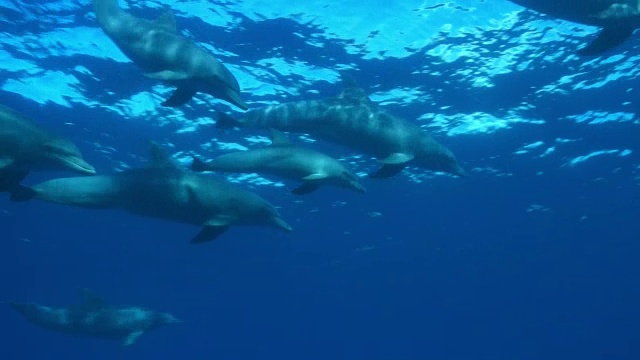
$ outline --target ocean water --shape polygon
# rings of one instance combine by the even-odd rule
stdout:
[[[582,58],[574,54],[598,29],[547,17],[502,0],[406,1],[215,1],[121,0],[120,5],[137,16],[153,19],[169,8],[175,13],[179,30],[215,54],[239,80],[243,97],[252,108],[289,101],[329,98],[341,92],[340,73],[348,73],[384,110],[418,124],[453,151],[469,175],[460,179],[411,167],[392,179],[372,180],[363,176],[377,166],[375,160],[349,149],[295,135],[291,140],[337,156],[360,174],[368,191],[364,195],[328,187],[303,197],[290,194],[294,182],[255,175],[227,177],[271,201],[294,228],[290,234],[267,228],[236,227],[212,243],[189,245],[197,227],[140,217],[113,210],[87,210],[37,202],[15,203],[0,195],[0,301],[31,301],[53,307],[80,303],[82,288],[89,288],[113,305],[135,305],[171,313],[184,321],[143,335],[136,344],[126,347],[115,341],[69,336],[38,328],[1,303],[0,359],[611,359],[637,359],[640,354],[640,226],[640,178],[638,102],[640,39],[637,35],[602,57]],[[144,77],[98,27],[89,1],[0,1],[0,101],[75,142],[99,172],[111,172],[144,165],[150,140],[165,146],[179,166],[188,166],[190,152],[208,158],[231,150],[265,145],[267,132],[251,130],[216,130],[215,111],[237,111],[202,93],[177,110],[159,105],[172,89]],[[33,172],[24,182],[30,184],[69,173]]]

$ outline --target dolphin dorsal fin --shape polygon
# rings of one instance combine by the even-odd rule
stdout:
[[[289,140],[285,134],[277,130],[273,129],[271,129],[271,146],[279,146],[290,145],[290,144]]]
[[[338,98],[344,101],[355,104],[368,105],[373,106],[374,104],[370,99],[366,93],[362,88],[358,86],[354,79],[350,76],[342,74],[342,81],[344,89],[342,91],[338,96]]]
[[[93,310],[97,310],[105,307],[105,302],[99,297],[90,290],[88,289],[83,289],[83,304],[81,305],[87,309]]]
[[[160,145],[154,142],[150,142],[150,159],[151,167],[174,167],[172,160],[165,152]]]
[[[167,31],[173,32],[177,32],[177,28],[176,21],[174,14],[169,10],[167,10],[157,18],[154,21],[155,25]]]

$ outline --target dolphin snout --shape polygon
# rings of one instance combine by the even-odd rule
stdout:
[[[66,165],[69,169],[85,175],[95,175],[96,171],[94,167],[82,158],[78,157],[68,157],[61,159]]]

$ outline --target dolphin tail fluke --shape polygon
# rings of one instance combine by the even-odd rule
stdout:
[[[217,112],[216,127],[220,129],[228,129],[236,127],[241,127],[242,123],[238,120],[223,112]]]
[[[212,241],[221,235],[229,229],[229,226],[205,226],[195,237],[191,239],[191,244],[197,244]]]
[[[10,197],[11,201],[18,202],[24,202],[33,199],[37,196],[37,192],[31,188],[26,186],[18,185],[12,191]]]
[[[210,170],[206,162],[205,162],[201,159],[197,157],[192,155],[192,159],[191,170],[197,172],[201,172],[208,171]]]
[[[161,103],[162,106],[171,107],[177,107],[183,105],[189,101],[196,94],[195,90],[189,87],[178,87],[168,99]]]
[[[605,28],[599,32],[593,41],[578,51],[578,55],[589,56],[597,56],[623,43],[626,39],[632,35],[634,29],[628,26],[620,26],[616,27]]]

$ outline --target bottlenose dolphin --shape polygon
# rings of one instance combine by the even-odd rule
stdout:
[[[270,128],[288,132],[305,133],[358,150],[376,157],[383,167],[368,176],[376,178],[385,178],[395,175],[410,164],[430,170],[447,172],[459,176],[464,174],[451,151],[437,142],[417,125],[393,116],[379,109],[367,96],[362,89],[356,87],[351,83],[337,98],[322,100],[291,102],[250,110],[237,119],[232,118],[224,113],[218,113],[217,126],[221,128],[233,127]]]
[[[231,153],[219,156],[206,163],[198,158],[193,157],[192,170],[197,171],[214,171],[248,173],[267,173],[289,179],[301,181],[302,185],[291,191],[299,195],[306,194],[314,191],[322,185],[330,185],[350,189],[362,193],[366,190],[360,183],[357,176],[350,171],[339,161],[327,155],[317,151],[292,145],[282,133],[272,130],[272,144],[266,147]]]
[[[29,187],[20,186],[12,192],[11,199],[15,201],[24,201],[35,198],[55,203],[95,209],[117,208],[139,215],[195,225],[204,227],[190,242],[197,243],[213,240],[226,231],[231,225],[249,225],[272,226],[289,232],[292,228],[281,218],[277,210],[267,201],[255,194],[232,184],[205,175],[179,169],[155,144],[152,148],[152,163],[147,167],[129,170],[110,175],[98,175],[91,177],[78,177],[54,179]]]
[[[228,102],[244,110],[248,108],[240,96],[239,83],[229,70],[212,55],[180,34],[177,29],[174,16],[169,10],[155,20],[148,20],[135,17],[120,8],[117,0],[92,0],[97,19],[101,27],[127,57],[142,69],[147,77],[163,81],[177,87],[171,97],[162,103],[163,106],[178,107],[188,101],[198,92],[203,92]]]
[[[89,175],[95,174],[95,169],[83,159],[81,152],[72,142],[49,133],[45,129],[6,106],[0,105],[0,191],[9,191],[16,186],[31,170],[69,170],[79,173]]]
[[[577,52],[582,55],[598,55],[621,44],[632,34],[634,30],[640,27],[640,0],[510,0],[517,4],[548,15],[570,21],[602,28],[593,41],[582,48]]]
[[[140,336],[149,331],[157,329],[163,325],[182,322],[169,314],[153,311],[137,307],[122,307],[108,306],[99,298],[85,288],[83,301],[81,304],[65,308],[53,308],[32,303],[26,303],[8,302],[11,306],[28,320],[37,325],[52,330],[68,334],[113,339],[123,339],[124,346],[133,344]]]

